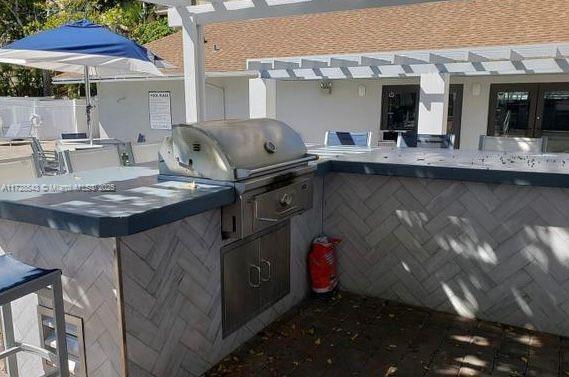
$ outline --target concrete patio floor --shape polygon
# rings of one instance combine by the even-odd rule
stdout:
[[[308,300],[262,332],[210,370],[207,376],[406,376],[534,376],[538,377],[569,376],[569,339],[553,335],[482,321],[461,318],[453,315],[372,298],[368,298],[342,292],[330,301]]]

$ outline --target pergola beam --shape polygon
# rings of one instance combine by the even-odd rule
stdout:
[[[145,0],[143,1],[174,7],[179,7],[185,5],[186,12],[191,16],[195,23],[203,25],[212,23],[278,17],[284,17],[302,14],[320,13],[382,7],[407,5],[445,1],[447,0],[231,0],[225,1],[215,0],[209,3],[192,6],[190,0]],[[172,8],[168,12],[170,27],[182,26],[182,18],[176,9]]]
[[[316,67],[309,68],[305,67],[282,69],[259,69],[260,76],[266,79],[289,80],[347,79],[418,77],[423,74],[438,73],[450,74],[456,76],[501,75],[528,74],[550,74],[569,73],[569,58],[550,58],[546,59],[533,59],[513,61],[468,62],[454,63],[426,64],[370,66]]]
[[[383,53],[364,53],[357,55],[329,55],[257,59],[250,59],[247,63],[248,69],[255,70],[275,70],[285,66],[296,69],[359,67],[376,67],[380,69],[387,66],[403,66],[418,67],[422,65],[435,66],[444,66],[451,72],[458,69],[459,73],[464,63],[468,66],[475,65],[479,71],[485,64],[492,67],[492,63],[522,63],[528,61],[540,62],[540,60],[565,59],[569,57],[569,44],[557,45],[507,46],[501,47],[473,48],[427,51],[410,51]],[[419,71],[429,70],[429,68],[418,68]]]

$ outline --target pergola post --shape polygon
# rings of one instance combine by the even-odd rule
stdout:
[[[181,17],[182,22],[183,44],[184,72],[185,110],[186,123],[194,123],[203,121],[205,118],[205,62],[203,50],[204,38],[202,25],[196,24],[191,16]],[[180,15],[184,15],[188,11],[184,8],[177,8]]]
[[[420,75],[420,98],[418,120],[418,134],[443,135],[447,134],[448,109],[450,89],[450,75],[447,73],[426,73]]]
[[[249,79],[249,106],[250,118],[254,119],[257,118],[276,118],[276,80],[259,78]]]

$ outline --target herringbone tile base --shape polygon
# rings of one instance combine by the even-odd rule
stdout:
[[[291,293],[281,301],[239,330],[222,340],[221,326],[222,316],[221,310],[220,239],[220,210],[211,211],[149,231],[121,238],[119,242],[123,277],[123,293],[125,300],[125,316],[129,372],[136,376],[198,376],[304,298],[307,292],[306,269],[306,257],[311,240],[321,232],[322,179],[316,181],[314,209],[292,220],[291,281]]]
[[[340,278],[343,289],[354,292],[503,323],[529,327],[569,336],[569,189],[561,189],[408,178],[341,174],[327,174],[324,184],[324,233],[344,239],[339,249]]]
[[[87,358],[87,368],[90,377],[107,377],[120,376],[122,369],[121,349],[123,348],[119,318],[119,308],[117,296],[118,288],[115,266],[115,239],[101,239],[59,231],[33,225],[0,220],[0,249],[11,254],[17,259],[35,266],[46,268],[61,268],[63,272],[63,287],[66,312],[83,319]],[[30,295],[15,303],[14,308],[14,322],[16,330],[16,339],[39,345],[39,326],[36,308],[38,296]],[[43,369],[38,357],[26,355],[18,355],[20,376],[38,376]],[[38,299],[41,304],[51,306],[49,300],[42,294]]]
[[[188,376],[199,375],[305,297],[308,290],[306,274],[306,256],[312,239],[322,232],[322,179],[316,179],[314,209],[292,219],[291,282],[291,293],[241,329],[225,339],[221,338],[220,253],[221,239],[220,210],[211,211],[148,231],[122,238],[100,239],[9,221],[0,221],[0,250],[6,250],[22,261],[36,266],[63,269],[64,295],[67,313],[83,318],[85,329],[87,370],[90,377],[110,377],[122,375],[125,367],[130,376]],[[14,307],[17,338],[33,344],[39,344],[39,326],[35,309],[39,297],[31,294]],[[23,356],[19,364],[23,376],[39,375],[43,368],[37,358]],[[40,294],[38,302],[51,307],[48,297]],[[124,348],[127,352],[126,367],[123,358]],[[121,280],[115,275],[118,267],[121,272]],[[121,312],[121,296],[123,301],[124,321]],[[126,338],[123,342],[123,325]]]

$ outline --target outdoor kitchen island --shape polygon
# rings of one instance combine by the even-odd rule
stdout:
[[[221,208],[235,201],[233,188],[157,180],[157,169],[145,167],[102,168],[66,176],[44,177],[14,189],[33,192],[4,192],[0,194],[0,251],[33,265],[62,268],[65,305],[68,323],[75,333],[69,335],[71,358],[76,364],[76,371],[93,376],[178,376],[199,375],[275,319],[305,298],[308,291],[305,258],[312,238],[321,233],[321,177],[314,181],[314,208],[290,220],[290,293],[239,329],[224,337],[222,331],[221,280],[220,276],[222,239],[221,224]],[[50,293],[31,295],[14,304],[16,337],[32,344],[51,343],[47,326],[40,329],[38,318],[50,315]],[[39,376],[44,368],[37,358],[18,356],[20,376]],[[97,192],[93,190],[111,190],[115,192]]]
[[[290,294],[228,337],[222,336],[220,264],[221,234],[221,208],[234,200],[232,189],[179,182],[157,182],[155,169],[139,167],[94,171],[73,177],[42,178],[38,181],[62,184],[80,181],[86,183],[116,183],[116,193],[2,193],[0,199],[0,247],[22,261],[43,267],[63,268],[66,311],[83,321],[88,376],[109,376],[127,374],[134,376],[183,376],[202,373],[307,295],[306,256],[311,238],[321,232],[344,239],[339,249],[340,282],[344,290],[520,326],[530,326],[556,334],[569,335],[566,317],[569,310],[569,188],[569,172],[562,156],[529,157],[470,154],[466,152],[376,150],[352,152],[329,149],[315,149],[323,158],[318,162],[313,208],[291,219]],[[39,338],[36,304],[17,305],[18,329],[23,337]],[[39,305],[50,307],[50,303],[40,294]]]

